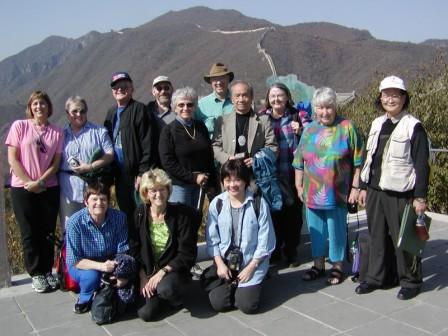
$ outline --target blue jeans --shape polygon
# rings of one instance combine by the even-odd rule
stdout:
[[[78,303],[85,303],[89,301],[92,297],[95,291],[99,289],[101,281],[102,272],[95,270],[85,270],[79,269],[72,265],[69,270],[70,275],[79,285],[80,289],[80,293]]]
[[[170,202],[175,203],[179,203],[190,206],[190,207],[197,208],[198,198],[199,200],[199,194],[200,188],[196,185],[186,185],[182,186],[178,185],[172,185],[172,193],[169,199]]]

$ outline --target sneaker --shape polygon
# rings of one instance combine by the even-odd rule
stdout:
[[[50,272],[45,276],[47,281],[47,282],[53,291],[59,288],[59,282],[57,278]]]
[[[43,293],[49,291],[51,288],[47,281],[46,277],[43,275],[32,276],[32,287],[35,291],[39,293]]]

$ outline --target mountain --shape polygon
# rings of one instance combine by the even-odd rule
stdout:
[[[43,89],[49,93],[55,107],[54,122],[61,124],[65,122],[64,103],[68,96],[78,94],[84,96],[89,104],[89,119],[95,122],[102,122],[108,107],[113,104],[109,83],[112,72],[119,70],[128,70],[134,81],[136,99],[146,102],[151,99],[150,90],[152,79],[159,74],[169,75],[175,87],[188,85],[197,89],[199,96],[210,93],[210,87],[202,78],[208,72],[212,63],[219,61],[224,62],[235,74],[235,78],[246,79],[254,85],[257,101],[265,96],[266,80],[272,73],[269,61],[270,57],[278,75],[296,74],[301,81],[314,86],[328,85],[340,92],[361,90],[368,85],[377,72],[391,72],[411,78],[422,64],[431,64],[442,46],[443,42],[417,44],[392,42],[376,39],[367,31],[321,22],[281,26],[262,20],[245,16],[235,10],[214,10],[204,7],[194,7],[186,10],[168,12],[139,27],[104,33],[92,32],[77,39],[52,36],[38,44],[0,62],[0,124],[4,126],[15,119],[24,117],[24,106],[32,90]]]

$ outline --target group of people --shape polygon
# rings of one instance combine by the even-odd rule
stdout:
[[[362,138],[351,121],[336,113],[336,92],[327,86],[316,90],[312,102],[315,118],[306,121],[295,107],[288,86],[276,82],[267,91],[264,106],[258,113],[254,109],[254,91],[248,82],[234,79],[234,75],[223,63],[214,63],[204,80],[212,85],[213,93],[199,100],[193,87],[175,89],[167,76],[157,76],[152,83],[152,93],[155,99],[146,105],[133,99],[133,81],[127,72],[114,72],[110,85],[116,103],[107,113],[103,127],[87,121],[87,102],[80,96],[69,97],[65,106],[68,122],[63,130],[49,122],[53,107],[47,93],[34,91],[27,102],[26,120],[17,120],[11,126],[6,142],[12,175],[11,192],[13,207],[21,233],[26,268],[36,292],[46,292],[59,286],[53,273],[54,245],[48,237],[54,234],[58,212],[67,248],[67,265],[70,275],[80,284],[80,294],[74,308],[76,313],[87,312],[105,274],[117,289],[136,289],[137,314],[145,321],[152,321],[164,307],[176,308],[182,305],[182,295],[196,260],[198,231],[202,218],[203,195],[210,199],[206,229],[207,250],[214,263],[204,274],[217,278],[207,289],[211,306],[218,312],[236,308],[246,313],[254,313],[259,307],[262,283],[271,264],[284,259],[290,267],[299,265],[297,252],[303,220],[308,225],[314,263],[302,276],[303,281],[312,281],[326,275],[325,260],[328,255],[332,267],[327,276],[327,285],[337,285],[344,280],[343,264],[347,244],[346,221],[348,203],[357,203],[366,207],[369,232],[372,238],[366,280],[356,288],[356,293],[363,294],[391,285],[387,282],[392,257],[395,263],[400,287],[398,299],[411,299],[419,293],[422,282],[421,260],[396,247],[401,217],[406,203],[411,202],[417,213],[425,212],[429,176],[427,135],[420,122],[408,112],[410,97],[403,81],[395,76],[388,76],[381,82],[376,106],[382,115],[373,121],[365,151]],[[119,210],[111,209],[109,188],[113,183]],[[272,198],[281,195],[281,206],[275,206]],[[136,272],[118,272],[134,267]],[[262,177],[265,169],[271,174]]]

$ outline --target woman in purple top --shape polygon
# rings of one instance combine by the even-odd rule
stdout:
[[[336,114],[336,94],[333,89],[324,87],[316,90],[313,97],[313,107],[317,118],[305,128],[294,158],[293,165],[296,170],[295,183],[299,197],[304,203],[306,207],[305,214],[310,233],[314,266],[304,273],[303,280],[307,281],[314,280],[325,275],[325,260],[327,239],[329,246],[329,258],[333,266],[327,281],[328,285],[336,285],[343,281],[342,263],[345,257],[347,202],[356,203],[359,191],[358,181],[362,159],[362,140],[353,124],[348,120]]]
[[[16,120],[11,126],[6,141],[8,148],[8,162],[11,168],[11,194],[13,208],[17,222],[20,228],[26,269],[32,278],[32,286],[36,292],[42,293],[58,287],[58,282],[52,274],[52,268],[54,260],[54,245],[47,237],[54,234],[59,205],[59,188],[56,176],[60,162],[63,142],[63,130],[49,123],[48,118],[53,114],[52,104],[48,95],[41,91],[34,91],[28,100],[25,120]]]

